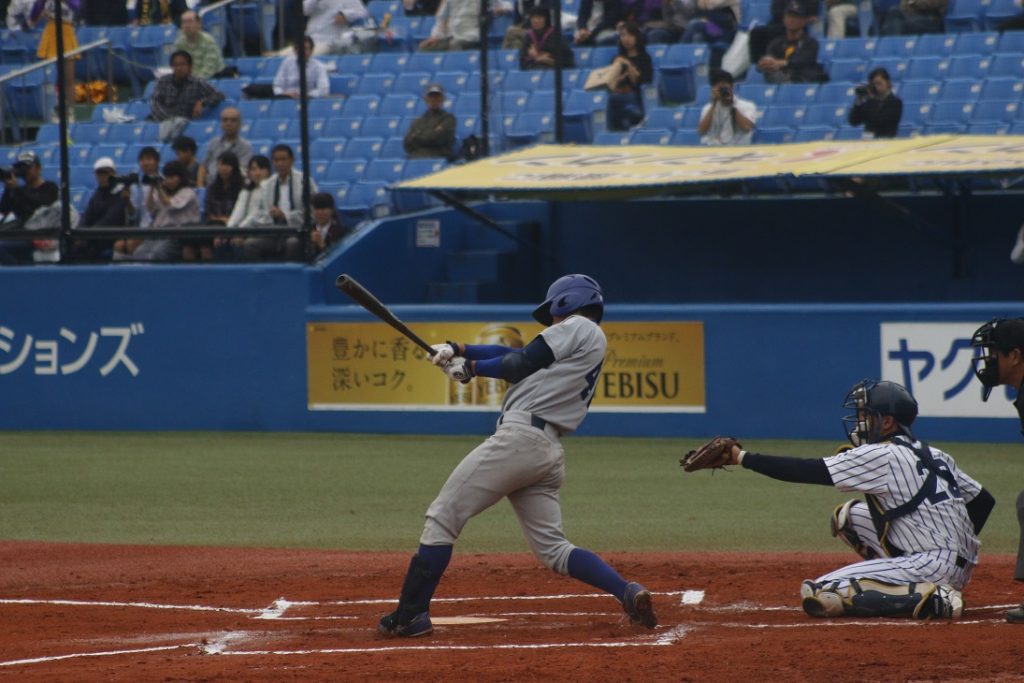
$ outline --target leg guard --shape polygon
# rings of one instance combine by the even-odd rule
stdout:
[[[860,501],[855,499],[839,505],[834,510],[830,522],[831,536],[839,538],[852,548],[859,556],[866,560],[874,559],[879,557],[878,553],[864,543],[853,526],[850,511],[851,507]]]
[[[944,618],[948,620],[962,616],[963,604],[961,593],[948,586],[939,586],[926,582],[894,585],[867,579],[859,580],[851,579],[847,581],[818,584],[812,581],[805,581],[801,587],[802,607],[809,616],[821,618],[845,616],[868,617],[910,617],[919,619]]]
[[[432,631],[428,613],[431,590],[425,590],[437,582],[427,563],[418,555],[413,554],[401,590],[397,610],[381,618],[378,629],[384,635],[412,636],[427,635]]]

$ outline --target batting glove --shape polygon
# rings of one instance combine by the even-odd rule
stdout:
[[[463,358],[454,358],[446,365],[442,369],[445,374],[451,379],[466,384],[475,376],[472,370],[470,361]]]
[[[436,344],[432,346],[436,353],[430,357],[430,362],[437,366],[442,367],[448,364],[457,354],[457,349],[454,342],[446,342],[443,344]]]

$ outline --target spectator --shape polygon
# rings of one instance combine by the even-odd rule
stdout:
[[[82,0],[81,9],[81,17],[83,24],[90,26],[126,26],[129,22],[129,14],[126,0]]]
[[[29,20],[34,2],[34,0],[12,0],[8,6],[5,20],[7,28],[12,31],[30,31]]]
[[[823,80],[824,72],[822,68],[817,62],[818,42],[805,31],[809,18],[801,14],[804,7],[794,0],[787,8],[784,17],[785,34],[775,39],[769,44],[766,55],[761,58],[757,64],[758,70],[762,72],[765,81],[771,83],[790,83],[813,82]]]
[[[313,211],[313,228],[310,234],[310,242],[315,256],[324,252],[331,245],[341,240],[348,231],[340,222],[335,206],[334,197],[328,193],[321,192],[314,195],[311,199],[311,204]]]
[[[540,6],[534,6],[529,12],[529,22],[530,26],[526,33],[520,52],[520,68],[525,70],[553,68],[557,65],[571,69],[574,65],[574,56],[571,48],[563,42],[562,36],[558,34],[550,24],[550,16],[548,10]]]
[[[261,185],[259,209],[248,219],[241,226],[272,224],[297,228],[303,226],[304,212],[302,204],[303,190],[303,177],[301,173],[293,169],[294,155],[289,145],[279,144],[273,148],[271,160],[276,173]],[[283,257],[287,260],[298,260],[302,257],[300,240],[295,235],[284,238],[270,237],[252,237],[245,239],[243,246],[244,257],[248,260],[258,260]],[[317,191],[315,183],[311,178],[309,182],[311,195]]]
[[[162,180],[150,185],[146,201],[146,207],[153,215],[151,227],[155,229],[196,225],[200,220],[200,210],[197,194],[188,184],[187,170],[179,161],[171,161],[164,165]],[[179,259],[182,250],[180,241],[174,238],[145,239],[134,251],[132,255],[133,260],[152,261],[167,261]]]
[[[741,16],[740,0],[697,0],[697,8],[694,16],[687,25],[682,38],[682,42],[731,43],[735,36]]]
[[[621,19],[622,10],[620,0],[581,0],[577,22],[577,29],[574,35],[574,43],[578,45],[611,45],[616,43],[618,39],[617,27]]]
[[[181,15],[181,27],[179,34],[172,47],[173,50],[186,52],[191,56],[193,67],[192,72],[196,78],[205,79],[215,78],[224,75],[225,67],[221,46],[217,42],[212,35],[202,30],[202,23],[196,11],[188,10]]]
[[[750,144],[757,116],[757,110],[754,103],[736,96],[733,76],[728,71],[716,70],[711,74],[711,100],[703,107],[697,130],[701,137],[701,142],[709,146]]]
[[[429,158],[434,157],[451,158],[454,150],[456,119],[454,115],[444,110],[444,89],[438,84],[430,84],[424,94],[427,110],[420,117],[413,121],[404,138],[404,148],[409,158]]]
[[[231,152],[225,152],[218,158],[218,170],[206,191],[204,200],[205,224],[225,226],[243,185],[243,178],[240,171],[238,158]],[[190,238],[183,241],[182,258],[186,261],[212,261],[214,257],[214,238]]]
[[[197,146],[196,142],[193,138],[186,136],[179,136],[172,142],[171,149],[176,153],[176,159],[186,168],[188,184],[194,187],[198,186],[197,184],[200,165],[196,156],[197,152]]]
[[[158,79],[151,101],[151,117],[160,123],[158,137],[161,142],[172,140],[182,132],[190,119],[199,118],[205,109],[216,107],[224,99],[224,95],[211,86],[207,81],[194,77],[191,73],[192,59],[188,52],[180,50],[171,54],[170,61],[173,72]]]
[[[632,21],[643,29],[647,27],[650,22],[658,22],[662,20],[661,4],[663,0],[620,0],[622,11],[622,20],[626,22]]]
[[[550,24],[551,14],[550,0],[499,0],[492,3],[494,16],[500,16],[511,13],[513,18],[512,25],[506,30],[501,49],[513,49],[519,51],[523,48],[526,40],[526,35],[530,28],[530,13],[535,7],[540,7],[548,12]]]
[[[144,229],[151,226],[153,217],[151,212],[146,209],[146,198],[149,191],[149,187],[159,181],[159,169],[160,157],[159,152],[154,148],[148,146],[139,151],[138,158],[139,169],[138,174],[140,180],[130,186],[128,192],[128,202],[126,206],[127,221],[129,225]],[[136,238],[128,238],[114,241],[112,256],[113,260],[124,260],[130,258],[133,253],[142,241]]]
[[[257,224],[257,215],[260,209],[261,194],[260,185],[271,176],[271,167],[270,160],[261,154],[251,158],[247,166],[247,178],[237,198],[226,224],[228,228]],[[217,237],[213,240],[215,256],[218,260],[238,260],[242,259],[244,238],[240,237]]]
[[[57,57],[56,28],[54,17],[54,0],[35,0],[29,15],[27,24],[29,29],[35,29],[42,20],[46,18],[46,24],[42,32],[36,55],[41,59],[51,59]],[[63,49],[66,53],[79,48],[74,29],[80,0],[61,0]],[[75,97],[75,63],[81,56],[77,55],[66,58],[64,63],[63,84],[66,100],[68,121],[74,121],[73,108]],[[56,106],[53,113],[53,122],[59,122],[59,112]]]
[[[127,215],[129,189],[120,180],[116,180],[116,163],[109,157],[103,157],[94,162],[94,172],[98,186],[90,199],[81,218],[81,227],[124,227],[128,226]],[[69,259],[95,261],[105,254],[110,254],[114,240],[75,240],[71,245]]]
[[[856,126],[863,124],[867,132],[872,133],[875,138],[889,138],[896,137],[902,112],[902,102],[893,92],[890,77],[886,69],[880,67],[873,70],[869,75],[869,84],[856,87],[854,104],[850,110],[848,117],[850,125]]]
[[[944,19],[948,5],[948,0],[901,0],[899,6],[890,8],[884,18],[881,28],[882,35],[900,35],[934,33],[944,33]]]
[[[209,179],[216,175],[219,157],[226,152],[232,152],[238,160],[240,166],[247,166],[253,150],[250,142],[240,136],[241,124],[241,114],[239,110],[233,107],[227,107],[220,112],[221,135],[213,138],[207,143],[205,154],[198,170],[197,181],[197,187],[206,187]]]
[[[353,53],[364,51],[359,41],[358,27],[364,26],[369,18],[369,12],[361,0],[303,0],[303,13],[307,16],[306,33],[314,42],[317,55]]]
[[[1010,257],[1011,262],[1017,265],[1021,265],[1024,264],[1024,225],[1022,225],[1017,234],[1016,240],[1011,250]],[[1021,558],[1024,554],[1023,554],[1018,556]],[[1019,558],[1019,562],[1024,561]],[[1020,566],[1024,569],[1024,564]]]
[[[807,17],[815,17],[817,12],[817,0],[771,0],[771,13],[769,23],[765,25],[753,27],[750,31],[749,42],[750,64],[757,64],[762,56],[766,53],[768,45],[776,38],[785,34],[784,18],[785,10],[795,2],[799,2],[801,8],[800,15]]]
[[[825,4],[827,8],[828,32],[828,37],[837,39],[846,37],[846,25],[848,20],[858,17],[858,5],[857,0],[825,0]]]
[[[434,27],[429,37],[420,43],[419,51],[448,51],[476,49],[480,44],[479,21],[480,2],[476,0],[441,0]]]
[[[24,151],[18,154],[16,162],[10,172],[3,178],[4,190],[0,203],[0,212],[3,216],[2,224],[7,225],[12,221],[14,227],[21,228],[39,209],[53,205],[59,198],[59,192],[56,184],[43,179],[41,164],[37,155],[30,151]],[[0,264],[8,264],[32,261],[32,245],[28,241],[0,241]],[[24,185],[17,184],[20,178]]]
[[[307,90],[309,98],[326,97],[330,95],[330,87],[329,78],[326,67],[319,61],[313,58],[314,50],[314,41],[307,35],[302,42],[305,49]],[[300,90],[298,60],[299,45],[295,44],[294,53],[285,58],[279,68],[273,82],[273,95],[280,97],[289,97],[295,99],[300,98]]]
[[[180,18],[189,9],[186,0],[128,0],[129,15],[134,17],[131,23],[139,26],[175,24],[180,23]]]
[[[696,9],[691,0],[662,0],[662,20],[658,22],[649,22],[645,31],[647,43],[674,43],[679,42],[692,18],[696,13]]]
[[[610,89],[607,105],[606,118],[607,129],[611,131],[626,130],[640,123],[645,116],[642,91],[644,84],[652,82],[653,76],[653,66],[651,58],[646,49],[644,34],[635,22],[627,21],[619,29],[619,51],[611,63],[620,65],[621,73],[618,83]]]

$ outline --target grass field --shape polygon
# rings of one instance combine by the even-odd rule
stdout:
[[[387,436],[376,435],[253,433],[0,433],[0,539],[140,544],[334,548],[352,550],[409,550],[416,546],[425,509],[453,467],[483,437]],[[828,513],[845,496],[832,488],[780,483],[748,471],[684,474],[676,463],[680,453],[700,440],[580,438],[566,439],[568,476],[562,494],[566,533],[574,543],[605,551],[716,550],[840,550],[842,546],[828,535]],[[942,444],[935,444],[954,455],[960,465],[993,492],[998,504],[982,536],[983,552],[1016,552],[1018,531],[1013,502],[1024,483],[1024,459],[1017,444]],[[527,551],[511,508],[504,501],[471,522],[458,545],[462,552]],[[809,457],[832,453],[837,442],[749,440],[751,450]]]

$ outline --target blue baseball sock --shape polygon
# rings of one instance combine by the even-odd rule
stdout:
[[[576,548],[571,551],[568,560],[568,572],[571,577],[601,589],[614,596],[621,601],[627,582],[610,566],[603,560],[591,551],[581,548]]]
[[[423,583],[419,597],[425,604],[429,603],[449,563],[453,550],[453,546],[447,545],[428,546],[420,544],[417,554],[426,564],[433,577]]]

